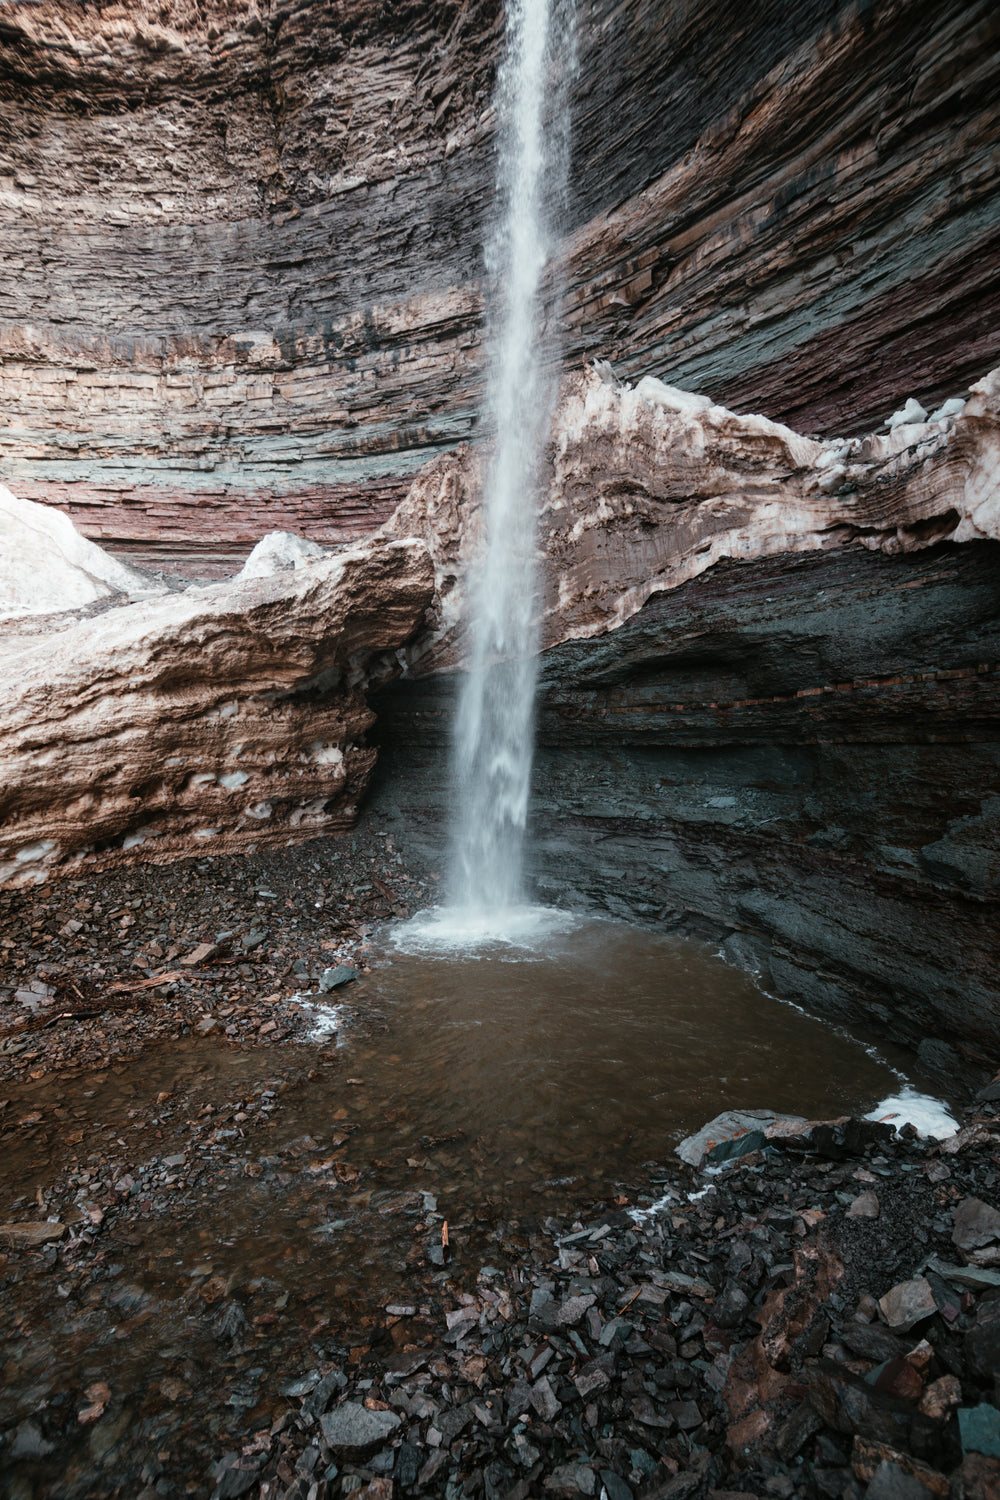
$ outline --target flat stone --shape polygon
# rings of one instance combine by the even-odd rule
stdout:
[[[356,1403],[346,1403],[321,1417],[320,1423],[324,1439],[331,1449],[346,1456],[362,1456],[375,1451],[387,1441],[401,1424],[401,1417],[390,1411],[372,1410]]]
[[[862,1358],[878,1361],[884,1361],[906,1354],[909,1345],[879,1324],[867,1324],[848,1322],[841,1328],[840,1339],[850,1352]]]
[[[9,1452],[11,1458],[23,1458],[36,1459],[45,1457],[54,1451],[55,1444],[45,1438],[39,1426],[33,1421],[29,1419],[22,1422],[15,1430]]]
[[[981,1264],[994,1263],[1000,1259],[1000,1213],[981,1199],[968,1198],[958,1205],[954,1213],[953,1242],[967,1257]],[[984,1247],[993,1247],[990,1253],[983,1255]]]
[[[907,1332],[924,1319],[933,1315],[937,1308],[932,1289],[926,1279],[921,1276],[897,1284],[879,1300],[879,1307],[886,1322],[892,1330]]]
[[[549,1380],[543,1376],[531,1387],[529,1398],[532,1406],[543,1421],[551,1422],[562,1409],[562,1405],[556,1397]]]
[[[181,967],[195,967],[209,960],[218,953],[218,944],[207,942],[199,945],[189,953],[177,961]]]
[[[846,1218],[855,1218],[878,1219],[880,1212],[880,1205],[877,1195],[873,1192],[865,1192],[853,1201],[846,1213]]]
[[[596,1478],[593,1469],[586,1465],[568,1463],[562,1465],[545,1478],[543,1486],[546,1491],[555,1495],[572,1496],[581,1494],[589,1496],[595,1494]]]
[[[876,1470],[867,1491],[866,1500],[930,1500],[932,1492],[912,1476],[907,1474],[897,1464],[885,1459]]]
[[[60,1223],[34,1222],[0,1224],[0,1244],[9,1248],[34,1248],[63,1239],[67,1231],[67,1225]]]
[[[358,971],[350,966],[340,965],[333,968],[328,968],[323,971],[319,983],[320,992],[326,993],[352,982],[358,978]]]
[[[588,1309],[593,1306],[596,1300],[592,1295],[570,1297],[561,1304],[558,1313],[558,1324],[565,1326],[574,1326],[580,1322]]]
[[[760,1149],[766,1142],[766,1129],[779,1121],[801,1123],[797,1117],[761,1110],[729,1110],[715,1117],[696,1133],[684,1139],[676,1149],[676,1154],[689,1165],[700,1168],[709,1157],[713,1161],[727,1160]]]
[[[1000,1412],[992,1404],[982,1403],[973,1408],[959,1408],[957,1414],[963,1452],[974,1452],[1000,1459]]]
[[[975,1290],[981,1290],[1000,1286],[1000,1271],[971,1265],[965,1266],[955,1266],[942,1262],[935,1257],[932,1263],[937,1273],[947,1281]]]

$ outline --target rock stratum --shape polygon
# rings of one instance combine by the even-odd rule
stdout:
[[[338,554],[263,578],[240,580],[113,608],[90,618],[59,616],[52,631],[0,640],[0,667],[4,683],[0,715],[0,882],[15,885],[136,860],[167,860],[198,851],[215,854],[289,842],[351,827],[376,757],[364,738],[373,721],[363,690],[380,657],[407,642],[434,591],[432,568],[423,546],[412,541],[348,547]]]
[[[931,421],[899,421],[888,435],[819,444],[767,419],[740,416],[647,379],[630,391],[592,374],[570,387],[556,425],[543,523],[546,599],[532,828],[537,888],[548,899],[581,903],[722,942],[729,957],[756,970],[770,990],[916,1047],[943,1076],[1000,1051],[1000,692],[1000,384],[995,374],[980,382],[960,413]],[[460,640],[459,579],[464,569],[461,516],[475,536],[475,449],[431,465],[387,529],[417,527],[435,559],[440,588],[426,628],[408,649],[412,674],[374,699],[385,763],[375,798],[381,827],[433,860],[449,800],[446,750]]]
[[[490,99],[503,22],[497,0],[407,4],[124,0],[117,4],[0,1],[0,479],[21,496],[62,508],[90,537],[142,564],[219,577],[267,530],[289,529],[329,546],[364,534],[387,519],[429,457],[476,438],[482,372],[483,244],[492,195],[495,120]],[[574,162],[553,281],[567,367],[598,354],[633,382],[643,373],[814,433],[869,431],[889,413],[900,391],[914,391],[927,407],[964,390],[1000,361],[1000,21],[988,0],[927,6],[908,0],[872,7],[837,0],[751,1],[737,15],[712,5],[579,0],[571,118]]]

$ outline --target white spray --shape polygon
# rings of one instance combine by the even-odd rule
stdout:
[[[470,659],[461,687],[456,726],[457,807],[454,825],[450,904],[472,926],[502,922],[521,903],[523,847],[531,776],[538,617],[535,533],[542,457],[552,409],[552,380],[544,368],[550,351],[543,336],[542,279],[549,252],[547,211],[564,189],[567,159],[564,107],[553,96],[556,45],[560,45],[563,79],[568,75],[566,33],[557,37],[553,13],[556,0],[508,0],[506,54],[497,80],[501,134],[498,224],[487,253],[487,264],[496,293],[488,405],[496,440],[484,497],[485,548],[469,582]]]

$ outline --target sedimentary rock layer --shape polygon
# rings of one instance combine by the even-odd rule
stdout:
[[[961,413],[932,422],[899,422],[888,436],[822,444],[762,418],[742,417],[647,379],[631,391],[595,374],[571,388],[557,417],[541,537],[546,585],[533,833],[539,891],[550,899],[588,902],[725,941],[731,957],[756,967],[775,991],[915,1046],[937,1036],[995,1055],[1000,1045],[1000,375],[981,381]],[[378,820],[433,859],[450,796],[445,781],[454,663],[461,658],[458,581],[477,537],[480,451],[432,464],[386,530],[417,528],[435,558],[440,590],[425,633],[409,648],[413,677],[379,696],[380,735],[388,758],[377,795]]]
[[[221,571],[263,531],[288,526],[329,544],[377,526],[426,458],[476,435],[481,376],[482,246],[492,190],[494,124],[490,95],[501,30],[496,0],[460,0],[444,6],[211,1],[72,6],[0,0],[0,476],[18,493],[66,508],[91,537],[162,564]],[[872,8],[830,0],[746,4],[736,16],[716,5],[579,0],[572,185],[554,277],[567,362],[602,354],[633,380],[642,371],[812,431],[863,431],[886,416],[898,393],[957,395],[1000,355],[1000,172],[996,152],[1000,90],[999,21],[986,0],[928,6],[904,0]]]
[[[213,853],[287,842],[350,827],[376,755],[364,740],[373,720],[363,690],[381,655],[406,643],[434,590],[430,561],[418,541],[360,546],[274,576],[207,587],[115,609],[36,641],[16,641],[0,654],[4,688],[0,711],[0,881],[16,884],[142,858],[163,860],[200,850]]]
[[[549,483],[542,503],[539,541],[543,559],[542,638],[545,645],[603,633],[630,618],[655,593],[675,588],[722,560],[836,549],[855,539],[869,549],[895,553],[927,547],[937,540],[1000,539],[1000,370],[983,379],[961,412],[931,421],[899,422],[888,435],[821,443],[764,418],[740,415],[647,377],[634,388],[620,385],[604,369],[570,381],[554,422]],[[384,529],[384,535],[422,537],[435,561],[439,584],[429,629],[409,650],[411,668],[419,674],[453,665],[462,658],[463,583],[480,539],[484,456],[480,447],[467,447],[430,464]]]
[[[914,1046],[939,1038],[994,1058],[1000,1050],[1000,543],[939,544],[919,553],[871,553],[857,540],[829,551],[722,562],[670,592],[657,593],[623,626],[599,637],[566,643],[543,653],[532,827],[536,888],[543,899],[579,903],[723,942],[730,957],[757,970],[770,991]],[[374,805],[379,826],[429,860],[441,858],[441,828],[450,801],[447,748],[454,678],[446,674],[399,682],[374,698],[381,750]]]

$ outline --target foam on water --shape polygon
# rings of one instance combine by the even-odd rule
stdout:
[[[865,1118],[890,1122],[899,1130],[911,1123],[921,1136],[928,1136],[938,1140],[945,1139],[955,1134],[960,1127],[945,1103],[933,1096],[921,1093],[906,1083],[898,1094],[887,1096],[868,1113]]]
[[[391,924],[385,931],[385,937],[396,951],[411,955],[477,955],[507,949],[525,958],[534,953],[554,936],[571,931],[582,920],[569,912],[537,905],[522,904],[489,911],[477,907],[437,906],[420,912],[407,921]]]

